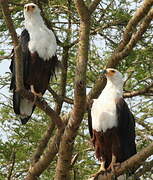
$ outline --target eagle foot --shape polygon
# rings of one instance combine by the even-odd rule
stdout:
[[[42,97],[42,93],[31,92],[35,95],[33,96],[36,96],[40,98]]]
[[[96,177],[97,175],[102,174],[102,175],[107,174],[105,167],[105,161],[101,161],[100,167],[98,171],[99,172],[94,173],[96,174],[91,175],[92,177]]]
[[[34,95],[35,96],[40,97],[38,98],[42,97],[42,93],[41,92],[39,93],[36,92],[33,85],[31,85],[31,91]]]
[[[107,173],[107,171],[103,171],[99,169],[98,172],[95,173],[91,175],[91,177],[95,177],[99,175],[99,174],[104,175],[108,174]]]
[[[111,172],[109,171],[115,172],[115,168],[118,167],[120,167],[120,163],[111,163],[107,169],[107,171],[108,171]]]

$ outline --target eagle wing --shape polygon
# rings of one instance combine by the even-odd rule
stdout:
[[[20,42],[22,51],[23,67],[23,79],[24,85],[27,90],[30,89],[30,86],[29,86],[25,83],[29,73],[29,65],[30,53],[28,49],[29,35],[28,31],[25,29],[24,29],[21,34],[20,38]],[[16,93],[16,80],[15,63],[15,59],[14,48],[12,51],[13,54],[11,63],[10,68],[12,75],[11,79],[10,90],[13,90],[13,108],[15,113],[19,115],[20,115],[20,112],[21,100],[24,104],[24,97],[23,99],[17,91]],[[21,120],[22,124],[25,124],[29,119],[35,108],[35,107],[36,106],[31,103],[28,105],[31,106],[31,111],[30,115],[22,117],[21,116]]]
[[[22,51],[23,67],[23,80],[25,89],[30,90],[31,90],[31,84],[33,87],[35,92],[37,93],[41,93],[41,95],[43,95],[48,87],[49,82],[52,77],[55,76],[56,72],[57,69],[61,68],[61,64],[58,60],[57,55],[56,54],[52,56],[49,60],[45,60],[39,57],[38,52],[31,53],[29,50],[28,45],[30,38],[28,31],[26,29],[22,31],[20,38],[20,42]],[[26,124],[27,120],[28,121],[32,114],[36,106],[35,107],[34,103],[20,96],[20,95],[16,90],[16,86],[15,79],[16,81],[15,74],[15,57],[13,54],[12,59],[12,61],[10,67],[10,69],[12,73],[12,77],[11,82],[10,89],[13,90],[13,104],[14,112],[19,115],[20,115],[22,124]]]
[[[122,158],[121,157],[121,162],[125,161],[126,160],[135,154],[136,154],[135,134],[135,120],[133,115],[129,109],[127,103],[125,102],[123,98],[120,98],[117,103],[116,105],[118,120],[118,129],[121,148]]]
[[[91,113],[91,109],[88,109],[88,127],[91,138],[93,137],[92,124],[92,118]]]

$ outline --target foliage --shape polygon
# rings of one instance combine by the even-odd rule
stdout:
[[[19,118],[15,116],[12,107],[12,96],[9,92],[10,74],[7,68],[6,73],[0,74],[0,90],[2,90],[0,96],[0,128],[1,132],[0,143],[0,179],[6,178],[10,172],[13,165],[12,179],[22,179],[26,176],[31,160],[33,154],[50,121],[47,115],[39,109],[36,110],[28,124],[24,126],[21,126]],[[96,81],[100,71],[104,68],[109,58],[121,40],[124,29],[132,16],[141,2],[133,0],[124,0],[120,1],[116,0],[103,0],[99,5],[92,16],[88,66],[87,69],[87,94],[90,90]],[[74,86],[75,69],[76,65],[76,58],[78,53],[78,49],[79,26],[80,20],[73,1],[69,0],[50,0],[42,1],[38,0],[40,6],[48,26],[53,29],[57,37],[58,43],[58,56],[63,64],[64,50],[68,53],[67,62],[67,68],[66,91],[65,97],[73,99],[74,94],[73,90]],[[125,57],[117,68],[125,75],[126,82],[124,87],[124,91],[129,92],[142,89],[149,85],[152,81],[153,77],[153,66],[152,59],[153,55],[152,40],[152,23],[148,30],[127,57]],[[99,166],[94,156],[93,149],[91,145],[87,125],[87,116],[85,115],[77,134],[74,144],[73,157],[78,153],[78,157],[74,165],[71,169],[71,175],[73,180],[77,179],[81,180],[86,179],[89,175],[94,173]],[[152,98],[153,92],[152,88],[149,93],[142,96],[138,96],[128,99],[127,101],[136,118],[137,132],[137,147],[138,151],[147,146],[152,141],[153,131],[153,121],[152,112],[153,102]],[[0,42],[0,57],[11,54],[12,44],[1,10],[0,13],[0,36],[2,40]],[[12,14],[12,18],[16,29],[20,33],[23,28],[23,4],[28,2],[16,0],[10,3],[10,9]],[[54,178],[55,173],[57,155],[47,169],[40,177],[40,179],[46,180]],[[59,96],[61,93],[61,73],[57,77],[50,85]],[[52,94],[48,92],[45,96],[48,103],[56,110],[57,101],[55,102]],[[61,116],[71,111],[72,105],[64,101],[61,111]],[[8,60],[2,59],[0,64],[1,68],[9,66],[10,60]],[[151,179],[151,174],[147,172],[141,176],[141,179]],[[85,2],[90,5],[90,0]],[[5,60],[6,66],[2,63]],[[54,130],[52,136],[56,133]]]

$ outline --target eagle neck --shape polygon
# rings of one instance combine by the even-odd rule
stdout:
[[[110,98],[118,98],[123,96],[123,83],[121,81],[117,82],[115,81],[111,81],[108,79],[107,78],[107,83],[105,87],[99,97],[100,98],[104,98],[102,97],[106,96]]]
[[[45,61],[49,60],[56,54],[56,50],[57,46],[56,39],[54,33],[50,30],[48,29],[39,13],[31,15],[29,15],[25,14],[25,27],[27,30],[30,36],[30,40],[28,44],[29,51],[33,54],[33,53],[37,52],[37,53],[41,59],[42,58]]]
[[[41,14],[35,14],[31,15],[25,15],[25,28],[30,32],[32,31],[30,30],[34,28],[37,29],[37,27],[41,27],[40,26],[44,28],[46,27],[42,18],[40,15]]]

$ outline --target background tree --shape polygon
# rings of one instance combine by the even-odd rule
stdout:
[[[5,71],[1,71],[0,82],[1,95],[0,104],[0,126],[1,130],[0,147],[0,179],[39,179],[47,179],[64,180],[72,179],[77,180],[88,179],[90,175],[97,171],[98,167],[90,141],[87,125],[87,113],[92,103],[92,99],[97,98],[105,85],[106,80],[100,77],[100,70],[106,67],[115,67],[125,75],[124,96],[136,118],[137,149],[140,153],[133,158],[122,164],[121,168],[116,170],[118,175],[129,170],[129,166],[137,169],[134,178],[140,177],[142,179],[152,179],[153,169],[153,162],[152,158],[153,150],[153,144],[152,140],[153,130],[152,126],[153,122],[152,113],[153,101],[152,97],[153,93],[153,66],[152,59],[153,55],[152,40],[152,27],[153,9],[152,11],[153,0],[145,1],[126,0],[122,1],[114,0],[106,0],[102,1],[98,0],[73,0],[31,0],[40,7],[44,20],[48,27],[52,29],[56,35],[58,44],[58,56],[63,66],[62,70],[53,82],[44,97],[44,101],[37,100],[36,104],[38,107],[27,125],[22,126],[12,110],[12,94],[8,92],[10,80],[10,73],[8,67]],[[23,8],[24,4],[29,2],[24,0],[7,1],[1,0],[0,23],[1,35],[0,46],[0,62],[1,69],[5,68],[9,66],[12,46],[18,46],[18,41],[15,35],[14,26],[19,36],[24,27]],[[22,95],[32,100],[33,96],[24,90],[19,89]],[[101,175],[97,175],[96,179],[102,179]],[[111,177],[111,173],[109,177],[102,177],[107,179]],[[16,49],[16,55],[20,51]]]

